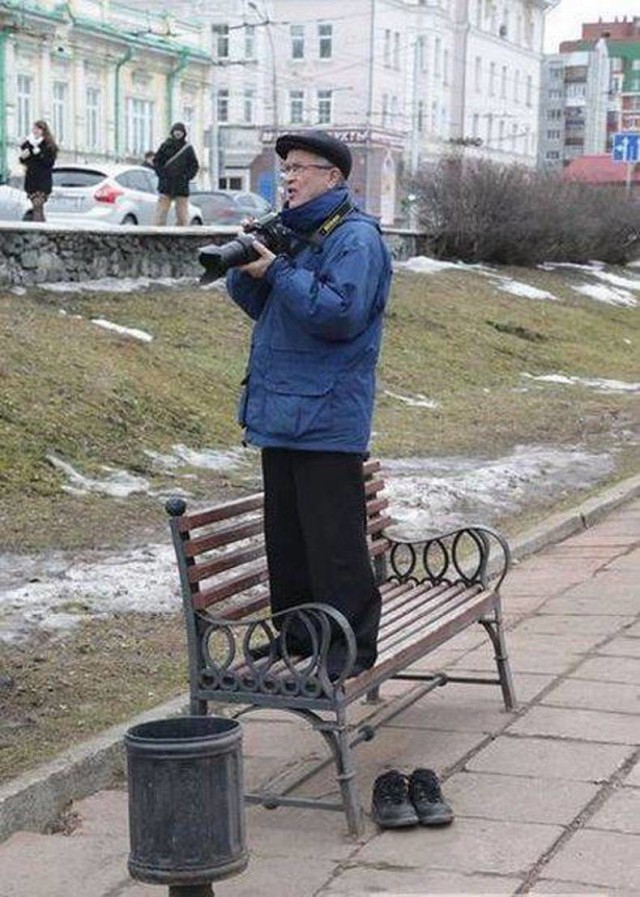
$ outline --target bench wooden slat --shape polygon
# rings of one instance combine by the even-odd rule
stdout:
[[[227,502],[203,511],[181,516],[178,520],[178,527],[180,532],[192,531],[222,520],[239,516],[258,509],[262,508],[264,497],[263,493],[258,493],[244,498]]]
[[[265,548],[263,542],[258,545],[245,549],[228,552],[211,559],[195,563],[188,568],[188,578],[191,583],[196,583],[222,572],[255,560],[265,555]]]
[[[230,527],[222,528],[206,535],[185,541],[184,550],[187,557],[191,558],[208,551],[257,535],[263,531],[263,524],[261,519],[234,524]]]
[[[269,578],[265,562],[259,568],[228,579],[221,584],[204,589],[193,594],[192,602],[195,609],[200,610],[207,608],[243,591],[265,582]]]

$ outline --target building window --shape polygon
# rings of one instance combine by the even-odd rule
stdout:
[[[387,94],[383,94],[382,99],[382,113],[381,124],[383,128],[387,127],[388,123],[389,105],[389,98]]]
[[[291,51],[291,57],[294,59],[304,59],[305,54],[304,39],[304,25],[290,25]]]
[[[331,123],[332,117],[332,90],[318,90],[317,94],[318,112],[317,119],[319,124],[327,124]]]
[[[449,80],[449,50],[445,48],[443,55],[443,84],[448,86]]]
[[[393,65],[394,69],[399,70],[400,68],[400,35],[398,32],[394,32],[393,55]]]
[[[516,69],[514,77],[514,85],[513,98],[514,102],[519,103],[520,87],[520,70]]]
[[[416,127],[418,132],[422,133],[424,129],[424,114],[425,116],[424,107],[424,100],[419,100],[417,108],[417,116]]]
[[[67,138],[67,109],[68,87],[67,82],[53,81],[53,88],[52,119],[53,128],[53,132],[56,136],[56,140],[63,144]]]
[[[289,92],[290,114],[290,122],[293,124],[302,124],[304,119],[304,90],[292,90]]]
[[[546,135],[548,140],[559,140],[561,136],[561,131],[557,129],[547,130]]]
[[[16,89],[17,113],[17,128],[19,139],[22,140],[30,133],[33,119],[32,106],[33,81],[32,77],[20,74],[17,76]]]
[[[133,155],[142,155],[154,145],[153,134],[154,105],[152,101],[134,98],[126,98],[126,153]]]
[[[326,23],[318,24],[319,58],[324,59],[328,59],[332,57],[332,48],[333,28],[332,24]]]
[[[399,116],[399,111],[398,98],[394,94],[391,98],[390,115],[390,121],[391,127],[397,127],[398,120]]]
[[[550,151],[546,152],[546,159],[551,160],[558,160],[560,159],[560,155],[559,151],[555,150]]]
[[[476,93],[480,93],[482,89],[482,60],[480,56],[475,57],[474,72],[474,85]]]
[[[188,135],[193,131],[195,124],[195,110],[193,106],[187,104],[183,105],[181,114],[183,123],[185,124]]]
[[[417,40],[417,49],[418,67],[421,72],[427,72],[427,61],[426,42],[425,37],[421,36]]]
[[[486,137],[486,141],[487,147],[491,143],[493,136],[493,115],[488,113],[487,118]]]
[[[526,105],[531,108],[532,104],[533,84],[531,75],[527,75],[526,84]]]
[[[482,24],[483,14],[483,0],[476,0],[475,23],[477,28],[481,28]]]
[[[256,30],[254,25],[246,25],[244,33],[244,55],[246,59],[255,59],[255,38]]]
[[[385,67],[390,67],[391,63],[391,31],[387,28],[384,33],[384,40],[383,61]]]
[[[474,113],[472,121],[472,137],[475,139],[479,138],[480,134],[479,135],[480,129],[480,117],[478,113]]]
[[[255,93],[253,88],[245,88],[243,98],[243,121],[248,124],[253,123],[254,117],[254,105]]]
[[[442,61],[442,43],[441,38],[435,38],[434,49],[434,74],[438,79],[441,75]]]
[[[216,113],[217,115],[217,121],[223,123],[229,121],[229,90],[226,88],[222,88],[217,91]]]
[[[507,95],[507,66],[503,64],[501,71],[501,75],[500,98],[505,99]]]
[[[496,68],[495,62],[491,62],[489,69],[489,96],[495,96]]]
[[[216,59],[221,60],[228,59],[230,54],[229,45],[229,26],[225,24],[212,24],[212,32],[213,54]]]
[[[100,125],[101,121],[100,107],[101,103],[101,96],[99,88],[93,87],[87,87],[86,92],[86,113],[85,120],[87,148],[91,150],[99,149],[101,142],[101,129]]]

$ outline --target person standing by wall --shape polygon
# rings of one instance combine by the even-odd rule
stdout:
[[[29,214],[29,219],[35,222],[45,222],[44,206],[52,190],[52,170],[57,156],[58,148],[47,124],[44,120],[38,120],[33,125],[31,135],[21,144],[19,157],[20,161],[25,167],[25,176],[24,189],[32,204],[32,210]]]
[[[158,176],[158,190],[159,194],[154,225],[165,225],[171,204],[175,199],[176,221],[178,226],[186,226],[188,217],[189,182],[195,177],[199,169],[199,164],[194,149],[187,140],[187,132],[183,123],[175,123],[171,128],[169,137],[161,144],[154,157],[153,165]]]
[[[363,460],[368,448],[375,389],[375,372],[381,341],[384,310],[390,286],[391,262],[376,221],[357,210],[346,184],[353,163],[348,145],[324,132],[311,130],[280,135],[275,150],[281,158],[286,200],[280,221],[295,235],[295,249],[276,255],[260,242],[253,243],[259,259],[227,273],[227,287],[232,298],[254,322],[251,350],[239,414],[247,442],[261,448],[265,503],[265,532],[272,612],[281,612],[308,601],[328,603],[343,613],[353,628],[358,650],[351,676],[373,665],[376,659],[381,600],[372,571],[367,544]],[[287,651],[304,654],[310,651],[308,632],[294,621],[286,636]],[[326,667],[330,676],[339,676],[345,665],[345,646],[338,643],[331,646]]]

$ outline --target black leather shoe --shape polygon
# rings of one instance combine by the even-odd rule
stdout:
[[[452,822],[454,817],[451,808],[444,799],[441,790],[439,781],[435,772],[429,769],[417,768],[410,775],[408,785],[409,798],[414,808],[421,825],[430,826],[448,825]]]
[[[413,826],[417,825],[419,821],[417,813],[409,798],[406,777],[396,770],[390,770],[376,778],[373,788],[372,811],[372,816],[375,822],[382,828],[397,828]]]

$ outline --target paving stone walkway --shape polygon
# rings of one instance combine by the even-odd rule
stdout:
[[[358,784],[366,806],[374,777],[386,769],[436,768],[457,818],[449,828],[381,831],[368,819],[364,836],[356,842],[348,837],[341,814],[285,808],[272,811],[252,806],[247,812],[250,865],[245,873],[215,884],[215,897],[406,897],[410,895],[565,895],[603,897],[639,897],[640,886],[640,499],[612,512],[602,522],[515,565],[504,586],[509,648],[520,705],[515,713],[502,712],[499,689],[450,684],[427,695],[384,726],[374,740],[358,748]],[[0,846],[0,897],[149,897],[166,893],[168,889],[133,882],[125,870],[128,848],[126,791],[115,789],[100,792],[72,807],[77,823],[70,834],[17,833]],[[321,739],[284,714],[256,715],[243,722],[245,776],[250,786],[317,766],[324,754]],[[471,631],[441,650],[428,666],[474,672],[493,669],[491,653],[481,631]],[[330,767],[313,774],[304,788],[316,794],[336,794]],[[398,683],[384,689],[387,700],[411,686]]]

